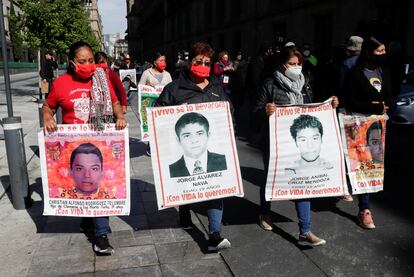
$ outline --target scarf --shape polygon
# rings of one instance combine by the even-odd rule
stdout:
[[[305,79],[302,73],[298,79],[299,80],[293,81],[285,75],[278,69],[274,72],[274,74],[273,75],[278,83],[283,87],[285,88],[286,92],[291,104],[295,105],[296,104],[304,104],[303,100],[302,89],[305,83]]]
[[[94,129],[101,131],[105,128],[104,123],[113,123],[114,121],[111,96],[107,78],[105,72],[102,68],[97,68],[92,78],[92,86],[90,92],[90,108],[89,123],[93,125]]]

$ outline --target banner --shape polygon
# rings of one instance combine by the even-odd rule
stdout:
[[[343,140],[343,144],[348,171],[348,175],[352,186],[352,194],[357,194],[377,192],[383,190],[384,172],[384,159],[385,139],[387,115],[371,115],[353,114],[351,115],[339,114]]]
[[[130,186],[128,128],[120,131],[115,130],[115,124],[107,124],[104,131],[99,132],[92,130],[89,124],[72,125],[58,125],[58,131],[45,134],[43,130],[38,133],[43,188],[44,200],[44,215],[91,217],[125,215],[129,215],[130,209]]]
[[[119,75],[122,83],[123,83],[125,91],[128,92],[128,90],[137,90],[137,84],[136,69],[120,69],[119,71]]]
[[[206,103],[176,106],[147,108],[148,120],[150,135],[151,156],[158,204],[158,208],[162,209],[192,203],[233,196],[243,197],[244,194],[238,157],[233,129],[233,125],[228,102],[210,102]]]
[[[156,86],[155,88],[147,85],[138,85],[138,105],[139,115],[141,134],[141,141],[149,141],[149,136],[147,118],[147,114],[146,107],[152,107],[164,88],[164,86]]]
[[[277,106],[274,114],[269,118],[270,136],[270,154],[265,197],[267,201],[337,196],[348,194],[346,182],[344,159],[340,133],[335,109],[332,108],[331,101],[329,100],[323,103],[294,106]]]

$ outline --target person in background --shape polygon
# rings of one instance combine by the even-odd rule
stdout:
[[[279,54],[277,64],[272,77],[265,79],[259,90],[253,111],[258,121],[264,121],[263,127],[261,146],[265,174],[267,175],[269,164],[269,153],[270,149],[269,140],[269,128],[268,119],[275,111],[277,104],[282,105],[289,105],[313,103],[313,94],[307,76],[302,73],[302,66],[304,61],[301,53],[295,48],[283,48]],[[310,229],[311,225],[310,210],[310,200],[306,199],[294,200],[299,223],[299,236],[298,243],[302,245],[318,246],[326,243],[326,241],[313,234]],[[271,203],[265,199],[265,193],[266,181],[263,179],[260,189],[260,208],[259,225],[265,230],[273,230],[273,223],[270,214]],[[338,100],[336,96],[332,96],[332,105],[335,109],[338,105]]]
[[[119,77],[113,70],[108,67],[107,59],[107,55],[103,52],[96,52],[94,57],[95,59],[96,66],[101,68],[106,72],[108,79],[113,87],[117,96],[119,101],[120,101],[124,115],[127,111],[127,96],[121,81]]]
[[[169,106],[202,103],[220,101],[229,101],[228,97],[215,76],[210,76],[211,64],[211,59],[214,53],[212,48],[208,44],[197,42],[191,48],[189,55],[188,65],[188,70],[177,79],[167,85],[155,103],[155,106]],[[231,247],[230,242],[225,238],[221,238],[221,233],[223,210],[223,199],[217,199],[191,205],[195,205],[203,207],[207,209],[207,214],[209,222],[209,232],[208,251],[214,251]],[[193,227],[190,210],[190,205],[184,205],[179,207],[179,222],[184,229],[189,229]]]
[[[183,50],[184,51],[180,51],[177,56],[177,61],[175,64],[174,80],[175,78],[176,80],[179,76],[179,75],[186,71],[187,67],[188,56],[188,52]]]
[[[120,69],[135,69],[135,65],[132,62],[129,54],[125,54],[124,57],[124,59],[121,65],[120,64]]]
[[[152,67],[144,71],[140,79],[139,84],[146,85],[153,87],[158,86],[164,86],[171,82],[172,80],[171,76],[169,72],[165,70],[167,65],[166,63],[166,59],[165,55],[159,52],[155,52],[153,56],[152,61]]]
[[[44,121],[44,128],[49,132],[53,132],[57,130],[57,125],[53,117],[58,107],[62,107],[62,116],[63,124],[84,124],[89,123],[99,130],[103,129],[105,123],[112,123],[115,117],[116,121],[115,125],[118,130],[126,127],[127,123],[116,95],[106,77],[104,70],[96,68],[92,47],[88,44],[79,40],[70,46],[68,57],[69,62],[66,74],[61,75],[53,84],[50,94],[43,106],[42,110]],[[98,217],[92,218],[88,217],[82,219],[80,227],[81,231],[88,235],[94,235],[93,242],[93,248],[95,252],[109,255],[113,253],[113,248],[109,243],[107,235],[109,231],[109,217]],[[107,85],[103,84],[106,80]]]
[[[386,114],[391,103],[392,95],[392,88],[390,72],[385,66],[387,57],[385,45],[376,38],[372,36],[364,39],[362,44],[361,51],[355,65],[349,72],[346,78],[345,85],[346,94],[344,95],[346,111],[371,115],[377,115]],[[374,229],[375,226],[370,209],[369,200],[369,194],[358,194],[359,206],[359,211],[357,217],[359,225],[365,229]]]
[[[144,71],[140,79],[139,84],[143,85],[147,85],[155,88],[157,86],[164,86],[173,81],[169,72],[165,70],[166,68],[166,59],[165,55],[159,52],[155,52],[153,56],[152,61],[152,67]],[[148,142],[146,153],[149,156],[151,156],[151,150],[150,145]]]
[[[341,68],[340,69],[340,87],[338,87],[342,90],[344,89],[344,85],[345,79],[350,69],[354,67],[359,56],[361,49],[362,44],[364,39],[358,36],[350,36],[348,40],[346,47],[346,51],[348,56],[349,56],[342,64]],[[342,98],[341,96],[340,99]]]
[[[243,104],[246,93],[245,88],[247,69],[247,62],[244,58],[242,53],[241,51],[236,54],[236,59],[233,63],[234,67],[234,71],[231,75],[232,81],[232,102],[235,109],[235,113],[236,115],[239,109]]]
[[[49,52],[45,52],[44,58],[41,63],[40,76],[42,80],[42,82],[47,82],[48,84],[48,93],[46,93],[45,98],[47,98],[53,83],[54,76],[54,72],[53,71],[58,68],[57,62],[56,62],[54,57]],[[41,92],[39,96],[41,100],[42,98],[42,94]]]
[[[229,55],[227,51],[223,51],[219,53],[218,58],[218,62],[215,63],[213,71],[214,73],[219,79],[224,91],[230,96],[231,94],[230,73],[234,72],[234,68],[232,64],[229,60]]]

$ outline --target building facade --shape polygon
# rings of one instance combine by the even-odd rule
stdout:
[[[14,59],[13,48],[11,42],[10,30],[9,17],[11,9],[11,5],[13,4],[13,7],[16,14],[20,14],[20,9],[18,4],[17,1],[13,0],[3,0],[3,4],[2,9],[4,17],[4,24],[6,40],[7,50],[7,59],[11,61]],[[0,53],[2,53],[1,46],[0,44]],[[0,56],[1,60],[3,60],[3,57],[1,57]],[[26,55],[27,57],[27,52]]]
[[[85,0],[85,7],[87,11],[88,15],[89,22],[93,32],[94,32],[97,39],[100,45],[100,49],[103,50],[104,48],[104,43],[103,30],[101,18],[98,8],[98,0]]]
[[[141,61],[148,57],[155,51],[165,51],[169,57],[176,57],[177,52],[183,49],[188,49],[192,43],[198,40],[210,43],[216,51],[227,50],[232,54],[241,51],[248,55],[253,55],[257,50],[260,43],[265,40],[275,43],[279,36],[295,41],[297,45],[308,43],[320,51],[329,49],[333,46],[343,44],[350,35],[375,35],[386,41],[396,40],[401,42],[405,55],[414,57],[414,37],[411,33],[411,29],[414,24],[414,1],[402,0],[397,2],[389,0],[369,0],[365,1],[353,0],[344,1],[338,0],[178,0],[164,1],[160,0],[127,0],[128,35],[129,51],[132,57]]]

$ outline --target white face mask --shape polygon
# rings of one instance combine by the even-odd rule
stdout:
[[[289,67],[286,69],[284,74],[290,79],[294,81],[298,80],[301,74],[302,68],[302,66],[291,66],[293,67]]]

